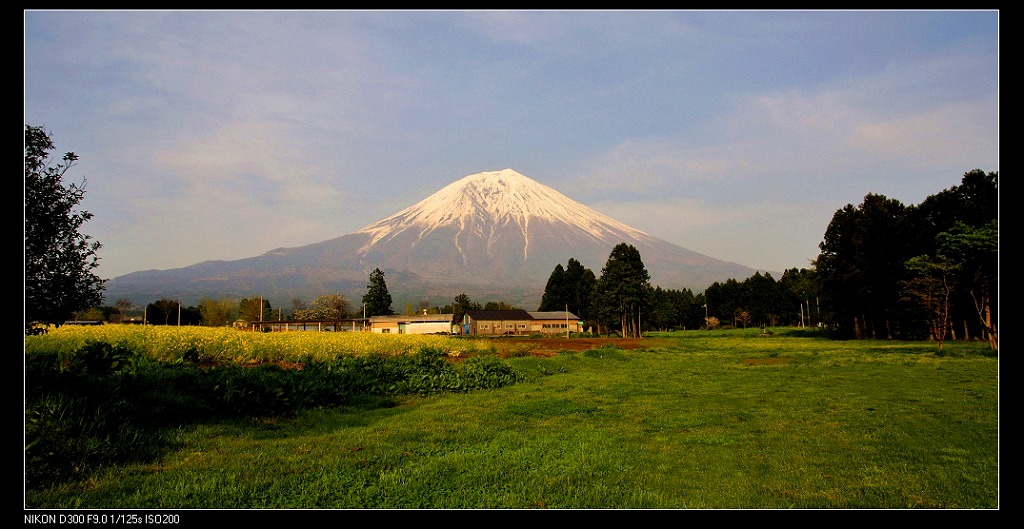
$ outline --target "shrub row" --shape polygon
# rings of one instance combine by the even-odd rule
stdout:
[[[413,354],[344,356],[327,361],[310,361],[295,369],[269,364],[254,366],[226,365],[205,368],[197,362],[161,362],[120,344],[90,341],[70,355],[37,351],[26,356],[26,488],[43,487],[80,476],[104,465],[151,459],[168,446],[170,431],[184,424],[208,420],[283,415],[307,408],[370,404],[385,405],[390,398],[402,395],[425,395],[500,387],[516,383],[522,377],[503,361],[489,356],[472,357],[457,365],[447,361],[443,349],[426,345]]]

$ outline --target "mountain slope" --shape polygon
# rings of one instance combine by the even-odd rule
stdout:
[[[443,305],[463,291],[476,301],[508,301],[532,309],[538,304],[548,277],[556,265],[574,257],[599,275],[614,245],[624,242],[636,246],[652,277],[652,283],[667,288],[689,288],[698,293],[715,281],[747,278],[756,271],[746,266],[721,261],[667,242],[619,222],[513,170],[508,169],[465,176],[414,205],[342,237],[300,247],[276,249],[256,257],[233,261],[210,261],[178,269],[137,272],[109,280],[106,297],[147,304],[161,297],[177,298],[190,305],[205,296],[251,297],[261,295],[271,299],[273,306],[286,306],[295,296],[308,302],[317,295],[332,292],[344,293],[357,306],[364,291],[370,271],[381,268],[397,307],[423,299]]]

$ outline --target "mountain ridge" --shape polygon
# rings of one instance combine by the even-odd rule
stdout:
[[[467,175],[449,184],[415,204],[340,237],[298,247],[279,247],[254,257],[230,261],[206,261],[178,269],[138,271],[107,281],[107,296],[146,304],[162,297],[178,298],[184,303],[196,303],[203,297],[250,297],[262,295],[276,306],[287,305],[294,297],[309,302],[319,294],[342,293],[357,307],[365,290],[369,273],[377,267],[385,272],[386,282],[399,310],[403,303],[426,299],[433,304],[446,304],[462,292],[476,301],[508,301],[532,309],[540,300],[546,281],[554,267],[575,258],[599,275],[613,246],[623,242],[637,246],[656,286],[701,291],[714,282],[749,277],[755,269],[715,259],[657,238],[596,211],[510,168]]]

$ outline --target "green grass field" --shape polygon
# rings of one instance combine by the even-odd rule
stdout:
[[[551,356],[516,356],[503,360],[524,376],[518,383],[496,389],[397,398],[385,404],[302,410],[295,414],[202,421],[179,426],[171,447],[153,460],[101,468],[80,479],[25,493],[27,509],[860,509],[999,509],[999,361],[983,343],[946,343],[941,356],[929,342],[832,341],[793,329],[778,329],[766,337],[758,329],[654,334],[641,349],[621,349],[613,338],[603,347]]]

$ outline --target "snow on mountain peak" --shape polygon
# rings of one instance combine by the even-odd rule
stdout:
[[[530,222],[538,220],[571,226],[588,234],[595,239],[620,238],[626,236],[637,238],[650,238],[647,234],[619,222],[567,197],[560,192],[527,177],[510,168],[497,171],[483,172],[466,176],[448,185],[421,201],[391,216],[356,231],[371,235],[364,249],[407,230],[417,230],[420,238],[441,227],[454,227],[461,233],[468,229],[480,229],[480,225],[485,223],[493,226],[516,225],[528,244]]]

